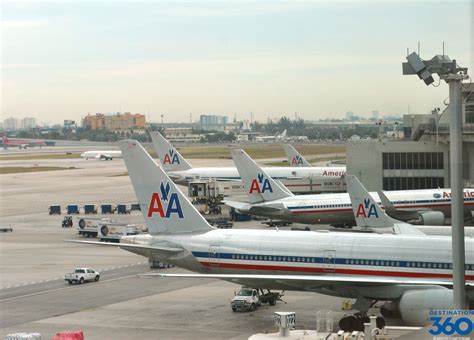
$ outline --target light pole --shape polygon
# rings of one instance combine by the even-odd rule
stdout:
[[[456,60],[450,60],[448,56],[444,55],[438,55],[429,60],[421,60],[417,53],[413,52],[407,56],[407,62],[403,63],[403,75],[410,75],[417,74],[428,86],[434,82],[432,74],[436,73],[440,78],[445,80],[449,86],[450,138],[450,174],[451,198],[452,242],[453,274],[453,296],[454,304],[457,309],[467,309],[465,287],[465,244],[464,240],[463,197],[462,160],[462,112],[461,83],[463,79],[468,79],[467,72],[467,68],[462,68],[457,65]]]

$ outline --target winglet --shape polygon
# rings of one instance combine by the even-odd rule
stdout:
[[[294,196],[286,189],[282,189],[282,184],[278,183],[273,179],[252,159],[248,155],[244,150],[239,149],[235,149],[230,151],[245,188],[248,195],[250,203],[255,203],[265,201],[271,201],[287,197]]]
[[[161,162],[162,168],[166,171],[180,171],[185,170],[193,168],[185,159],[167,139],[158,132],[155,131],[150,133],[155,150]]]
[[[168,234],[194,232],[204,232],[213,229],[204,218],[189,201],[186,197],[151,157],[146,151],[140,143],[134,140],[125,140],[118,143],[120,147],[126,166],[146,224],[151,234],[167,233]]]
[[[423,233],[411,225],[394,219],[385,214],[385,213],[369,193],[359,180],[358,178],[352,175],[346,175],[347,190],[350,197],[353,211],[357,226],[361,227],[376,228],[392,228],[395,234],[402,234],[425,235]]]
[[[312,167],[312,165],[290,144],[284,144],[283,147],[286,154],[287,155],[288,163],[291,167]]]

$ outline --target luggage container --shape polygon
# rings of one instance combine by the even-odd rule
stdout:
[[[134,203],[132,204],[131,205],[131,211],[141,211],[141,208],[139,204],[138,203]]]
[[[73,214],[79,214],[79,206],[76,204],[71,204],[67,206],[67,213],[68,215]]]
[[[113,214],[114,212],[114,211],[111,204],[102,204],[101,207],[101,213],[104,214]]]
[[[118,204],[117,207],[117,213],[120,214],[129,214],[130,212],[130,210],[128,210],[126,204]]]
[[[50,215],[55,214],[59,214],[60,216],[61,212],[61,206],[59,205],[51,205],[49,208],[49,213]]]
[[[94,204],[87,204],[85,205],[84,206],[84,210],[85,214],[97,214],[97,210]]]

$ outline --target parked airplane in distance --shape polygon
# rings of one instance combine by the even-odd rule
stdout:
[[[262,136],[256,136],[255,139],[256,142],[271,142],[284,141],[288,140],[287,134],[287,130],[285,129],[280,135],[278,132],[274,134],[276,135],[270,136],[272,135]]]
[[[160,260],[194,272],[190,274],[156,274],[162,277],[173,277],[216,278],[260,289],[278,289],[290,291],[309,291],[334,296],[357,299],[353,307],[364,316],[376,301],[387,301],[381,309],[383,315],[399,315],[409,325],[427,325],[430,321],[430,310],[453,310],[451,241],[449,237],[421,235],[399,235],[368,233],[352,233],[242,229],[216,229],[210,225],[136,140],[119,142],[134,190],[137,196],[145,222],[151,235],[143,236],[122,237],[122,241],[132,241],[136,244],[118,244],[72,240],[72,242],[117,246],[135,253]],[[466,239],[466,287],[468,302],[474,302],[474,239]],[[346,331],[363,329],[364,318],[357,319],[353,316],[344,316],[338,325]],[[377,203],[364,209],[374,209],[382,219],[382,213]]]
[[[290,144],[284,144],[283,147],[288,160],[288,164],[292,167],[312,167],[312,165]]]
[[[350,197],[347,193],[341,193],[310,195],[294,195],[282,189],[278,182],[269,177],[266,170],[262,168],[242,150],[232,150],[231,153],[237,168],[242,178],[243,185],[249,197],[249,203],[227,200],[223,202],[229,206],[235,208],[244,213],[294,222],[313,224],[326,224],[343,225],[355,223]],[[384,192],[398,209],[392,209],[387,212],[395,219],[405,220],[407,208],[417,212],[416,216],[412,212],[408,217],[419,217],[419,223],[426,225],[444,225],[445,217],[449,217],[451,212],[451,194],[450,189],[427,189],[423,190],[388,191]],[[464,189],[464,213],[466,218],[470,218],[474,209],[474,189]],[[377,193],[371,192],[372,197],[380,204],[380,200]]]
[[[121,151],[86,151],[80,155],[83,158],[87,160],[90,159],[96,159],[111,160],[114,158],[123,158],[122,155]]]
[[[158,132],[152,132],[151,135],[154,147],[164,169],[170,178],[176,183],[186,185],[190,182],[198,179],[202,180],[213,179],[220,181],[240,181],[241,179],[238,171],[236,167],[192,167],[172,145]],[[302,167],[298,168],[290,167],[264,167],[265,171],[273,178],[279,180],[293,192],[311,192],[310,188],[317,187],[319,191],[334,189],[334,186],[322,187],[323,182],[335,182],[342,183],[341,176],[345,174],[346,167]],[[343,184],[339,186],[343,189]]]
[[[40,147],[46,146],[46,144],[44,140],[25,140],[15,139],[13,140],[9,139],[5,136],[3,137],[2,138],[2,146],[5,150],[9,147],[17,147],[21,149],[25,149],[28,147],[34,147],[36,146],[42,148]]]

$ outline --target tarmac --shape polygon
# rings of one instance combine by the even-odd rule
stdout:
[[[338,320],[345,313],[341,309],[344,299],[306,292],[286,292],[283,301],[274,306],[265,305],[251,313],[233,313],[229,305],[234,294],[240,287],[232,283],[215,280],[146,277],[146,273],[160,271],[185,272],[178,268],[150,270],[146,258],[115,248],[66,243],[64,239],[82,239],[75,228],[61,228],[62,215],[48,215],[48,206],[59,203],[63,208],[68,204],[133,203],[136,199],[128,176],[119,176],[126,171],[123,160],[104,161],[98,160],[64,159],[57,160],[0,161],[0,166],[70,166],[78,169],[0,175],[0,227],[13,227],[13,233],[0,233],[0,338],[15,332],[40,332],[45,340],[61,331],[83,329],[86,339],[128,339],[132,338],[151,339],[246,339],[252,334],[278,331],[271,320],[275,311],[288,311],[297,312],[297,328],[316,329],[316,311],[330,310],[334,312],[334,324],[336,330]],[[101,281],[80,285],[69,285],[62,279],[65,273],[72,271],[76,267],[91,267],[101,272]],[[128,215],[109,216],[119,221],[143,225],[143,220],[139,211]],[[234,223],[234,228],[265,228],[259,221]],[[214,160],[190,160],[196,166],[212,165]],[[231,160],[218,160],[222,166],[231,165]]]

